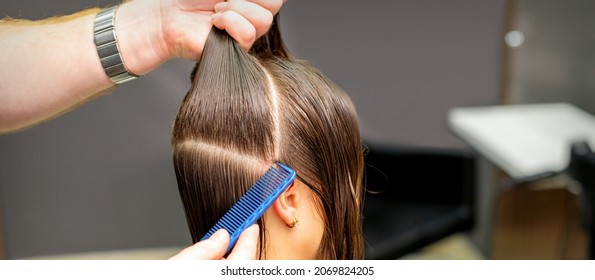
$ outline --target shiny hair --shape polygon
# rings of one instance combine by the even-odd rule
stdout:
[[[209,35],[201,58],[191,76],[192,84],[179,109],[172,132],[173,159],[179,189],[193,241],[197,242],[274,162],[280,162],[296,170],[299,180],[311,189],[311,198],[324,222],[324,231],[316,259],[364,259],[364,249],[361,210],[363,198],[362,181],[364,163],[356,111],[348,95],[318,70],[306,62],[291,58],[285,49],[275,20],[271,30],[256,42],[249,53],[244,51],[225,33],[214,28]],[[265,245],[265,226],[260,218],[260,258],[266,258]]]

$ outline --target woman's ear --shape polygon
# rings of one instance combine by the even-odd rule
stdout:
[[[273,204],[273,208],[276,213],[287,226],[291,228],[296,226],[299,220],[299,209],[303,206],[304,200],[303,187],[303,183],[297,180],[295,180],[279,197]]]
[[[318,212],[312,197],[312,191],[301,181],[295,180],[291,186],[280,195],[267,212],[265,217],[266,221],[266,231],[271,233],[267,235],[267,246],[266,250],[267,258],[278,259],[315,259],[324,233],[323,219]]]

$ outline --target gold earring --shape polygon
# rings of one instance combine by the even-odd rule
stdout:
[[[292,219],[292,224],[287,226],[290,228],[292,228],[296,227],[299,222],[295,216],[293,216]]]

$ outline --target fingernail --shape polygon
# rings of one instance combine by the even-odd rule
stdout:
[[[214,8],[215,12],[218,13],[222,11],[227,7],[228,3],[226,2],[221,2],[216,4],[215,3]]]
[[[228,234],[226,230],[224,229],[220,229],[214,233],[211,237],[210,239],[221,242],[227,240],[228,238]]]

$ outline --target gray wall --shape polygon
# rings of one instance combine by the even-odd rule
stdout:
[[[512,103],[569,102],[586,111],[595,115],[595,39],[593,35],[595,23],[593,12],[595,8],[595,1],[583,0],[569,0],[565,1],[547,0],[516,0],[513,29],[523,32],[525,36],[524,44],[517,48],[510,50],[512,58],[509,67],[510,74],[512,78],[510,91]]]
[[[149,75],[120,87],[117,92],[97,99],[52,121],[22,132],[0,136],[0,187],[8,258],[20,258],[40,255],[101,250],[187,245],[190,241],[172,167],[169,134],[176,110],[189,85],[187,78],[193,63],[176,59]],[[352,95],[360,114],[363,135],[366,140],[393,144],[438,147],[463,147],[462,143],[448,132],[445,117],[449,108],[457,106],[495,104],[499,98],[500,68],[500,52],[504,13],[504,1],[438,0],[380,1],[336,1],[290,0],[282,8],[281,21],[287,44],[295,56],[309,60]],[[105,5],[111,1],[44,1],[23,0],[0,3],[0,14],[34,19],[73,12],[96,4]]]

